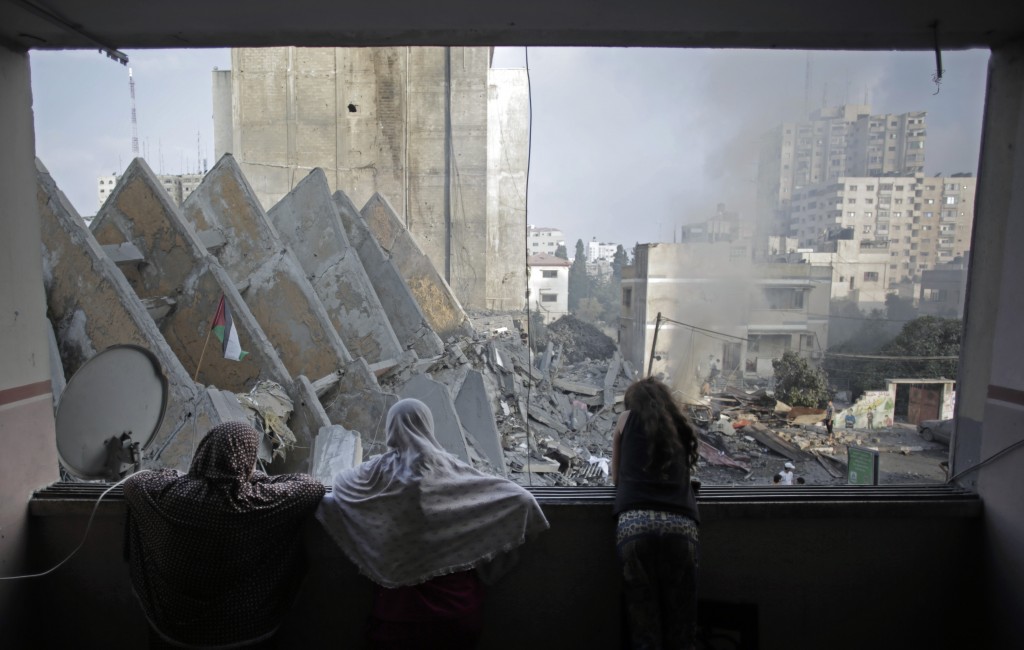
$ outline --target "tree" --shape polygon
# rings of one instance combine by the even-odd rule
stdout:
[[[628,264],[628,257],[623,246],[621,244],[617,246],[612,263],[612,273],[614,278],[621,281],[622,275],[622,268]]]
[[[912,300],[907,298],[902,298],[896,294],[889,293],[886,297],[886,317],[891,320],[908,322],[916,318],[918,314]]]
[[[775,394],[778,399],[792,406],[818,407],[829,400],[827,377],[821,369],[811,367],[806,360],[792,351],[786,351],[780,359],[772,360],[776,387]]]
[[[603,312],[603,307],[600,301],[592,297],[587,297],[580,300],[578,307],[575,314],[580,320],[591,323],[595,323]]]
[[[555,256],[565,260],[568,260],[567,250],[565,244],[559,244],[556,249],[554,254]]]
[[[590,295],[590,281],[586,271],[586,255],[584,245],[581,239],[576,242],[576,255],[569,270],[568,287],[568,306],[570,311],[575,313],[579,306],[581,300]]]

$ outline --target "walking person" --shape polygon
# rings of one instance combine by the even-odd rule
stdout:
[[[433,416],[426,405],[416,399],[404,399],[393,405],[386,416],[387,452],[334,476],[332,493],[323,501],[317,515],[332,538],[361,572],[377,584],[369,625],[369,640],[372,648],[403,650],[407,648],[449,650],[476,648],[482,629],[483,581],[492,582],[509,564],[510,554],[534,534],[550,527],[533,495],[507,479],[485,475],[444,450],[435,438]]]
[[[150,648],[187,647],[275,648],[274,636],[289,609],[306,570],[301,552],[300,523],[314,512],[326,491],[322,483],[305,474],[270,476],[255,469],[260,434],[245,422],[230,422],[214,426],[201,441],[185,476],[172,469],[139,472],[123,483],[128,509],[126,549],[133,589],[151,626]]]
[[[866,415],[867,425],[867,430],[873,430],[873,425],[874,415],[873,411],[868,411]]]
[[[624,597],[630,647],[636,649],[693,648],[696,630],[697,586],[699,540],[698,529],[699,516],[690,473],[698,457],[698,437],[676,405],[667,387],[657,379],[648,377],[632,384],[625,394],[626,410],[618,419],[613,438],[612,478],[616,485],[615,512],[617,516],[616,549],[624,578]]]

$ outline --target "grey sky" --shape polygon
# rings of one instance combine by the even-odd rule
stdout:
[[[749,51],[556,48],[529,49],[533,102],[533,137],[529,222],[563,229],[571,248],[577,239],[632,243],[671,239],[672,226],[709,217],[718,202],[748,215],[752,211],[759,137],[777,122],[800,119],[804,108],[807,53],[791,51]],[[976,172],[988,52],[943,52],[944,78],[938,96],[931,80],[935,64],[934,53],[812,52],[810,105],[869,102],[876,114],[928,110],[927,173]],[[32,53],[33,87],[38,155],[82,215],[97,210],[96,176],[122,170],[131,159],[130,105],[127,70],[92,51]],[[153,170],[168,173],[194,171],[204,156],[212,167],[211,69],[231,67],[228,50],[129,51],[135,75],[140,143]],[[523,66],[523,48],[499,48],[494,61],[497,67]]]

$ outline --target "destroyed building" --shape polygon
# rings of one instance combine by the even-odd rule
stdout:
[[[144,161],[137,158],[120,178],[90,226],[86,226],[40,163],[37,176],[40,209],[43,216],[47,298],[64,378],[111,345],[130,342],[154,353],[164,368],[171,393],[168,416],[141,458],[143,466],[187,467],[194,441],[180,434],[187,423],[204,430],[221,421],[247,416],[244,406],[255,406],[254,424],[274,439],[273,454],[263,458],[284,468],[311,471],[327,482],[333,472],[384,450],[383,420],[388,408],[399,398],[414,397],[429,404],[438,424],[438,439],[448,451],[480,468],[531,485],[606,483],[611,427],[631,374],[620,365],[614,344],[590,353],[595,362],[564,353],[560,341],[585,350],[584,342],[563,336],[535,357],[524,344],[516,321],[501,315],[478,331],[447,283],[384,197],[374,194],[359,211],[343,191],[332,194],[324,172],[315,168],[266,213],[233,156],[225,155],[179,208]],[[239,360],[208,351],[210,322],[222,299],[229,310],[245,355]],[[563,356],[584,364],[581,368],[563,362]]]
[[[636,367],[665,375],[674,387],[690,397],[697,396],[712,364],[716,364],[722,376],[742,380],[768,380],[772,375],[772,361],[790,349],[809,359],[818,360],[827,346],[831,268],[799,263],[754,262],[751,249],[741,242],[724,241],[675,244],[640,244],[633,266],[624,268],[622,287],[623,316],[620,320],[619,341],[624,357]]]
[[[375,193],[388,198],[404,228],[415,236],[418,245],[468,308],[510,310],[522,308],[526,287],[519,261],[525,241],[525,198],[520,190],[525,184],[528,138],[527,71],[491,67],[492,47],[246,48],[231,49],[232,69],[213,71],[213,103],[215,156],[232,153],[259,201],[268,211],[314,169],[321,169],[331,192],[341,190],[358,205],[364,205]]]

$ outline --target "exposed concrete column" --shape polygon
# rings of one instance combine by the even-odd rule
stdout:
[[[40,243],[42,230],[36,201],[34,133],[29,54],[0,46],[0,136],[5,152],[0,158],[0,274],[5,279],[0,288],[0,433],[0,567],[0,576],[16,575],[25,569],[23,561],[27,543],[27,507],[32,491],[58,479],[53,407],[51,396],[49,350]],[[28,606],[25,581],[0,583],[0,638],[18,638],[12,629]]]
[[[963,344],[958,380],[957,427],[953,448],[953,473],[957,474],[979,462],[984,462],[1024,439],[1024,356],[1020,342],[1024,310],[1020,280],[1024,275],[1024,256],[1020,253],[1024,237],[1024,41],[1019,41],[994,51],[990,62],[974,227]],[[1024,633],[1024,622],[1018,614],[1024,610],[1024,523],[1020,516],[1020,494],[1024,492],[1024,474],[1020,473],[1023,446],[963,477],[959,482],[975,486],[984,500],[987,573],[992,647],[1011,647]]]
[[[233,95],[231,70],[220,70],[214,69],[212,73],[212,91],[214,134],[214,160],[219,160],[225,153],[232,153],[234,148],[233,137]]]
[[[524,307],[527,280],[525,267],[526,241],[526,172],[529,153],[529,130],[523,127],[529,120],[529,92],[525,69],[488,69],[487,162],[486,200],[487,230],[485,251],[486,267],[485,307],[498,310],[519,310]]]

